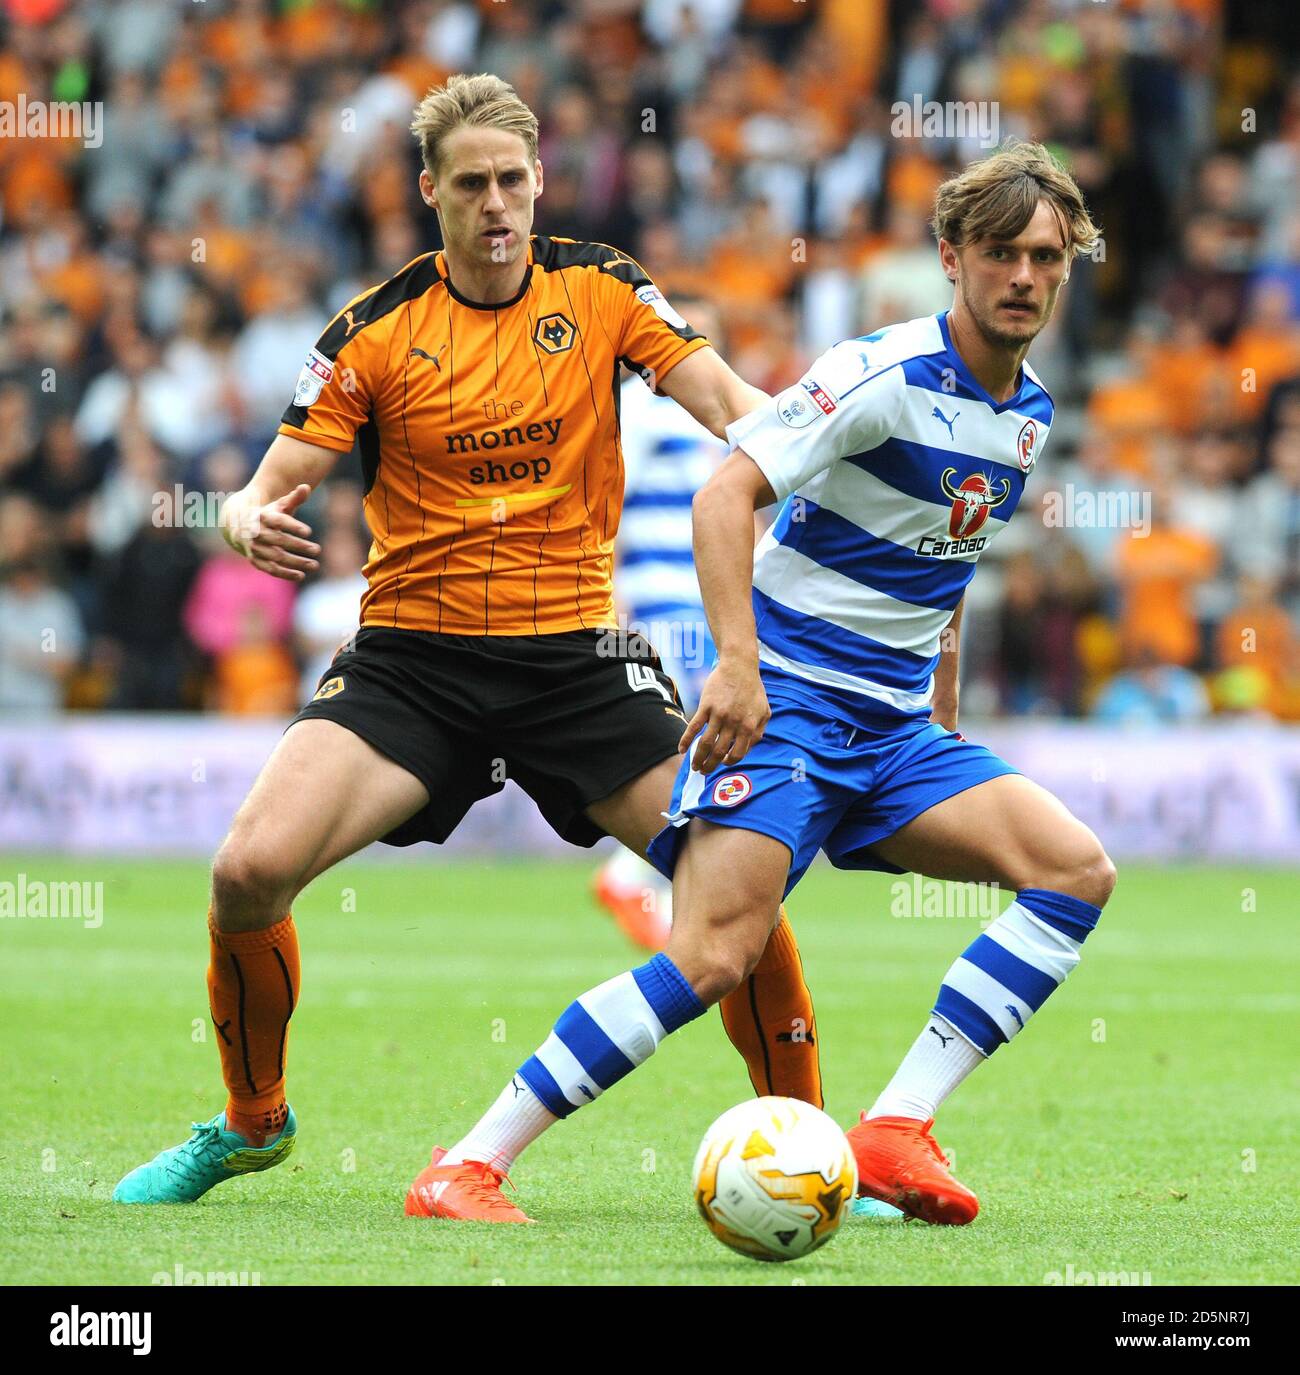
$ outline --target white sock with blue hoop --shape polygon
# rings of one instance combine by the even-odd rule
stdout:
[[[599,1096],[651,1056],[663,1038],[706,1010],[672,960],[660,953],[642,966],[617,976],[584,994],[567,1008],[544,1043],[524,1063],[482,1120],[443,1157],[443,1165],[479,1159],[507,1171],[521,1151],[554,1123]]]
[[[1016,1035],[1079,961],[1084,940],[1096,925],[1102,909],[1075,897],[1040,889],[1024,889],[1000,916],[963,953],[946,974],[930,1018],[890,1082],[867,1113],[867,1118],[893,1116],[929,1120],[946,1098],[977,1065]]]

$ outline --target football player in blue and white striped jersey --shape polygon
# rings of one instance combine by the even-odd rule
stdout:
[[[719,657],[687,729],[669,825],[652,844],[649,858],[673,877],[674,925],[664,953],[578,998],[518,1073],[487,1133],[511,1159],[542,1130],[594,1098],[645,1060],[666,1035],[736,988],[761,955],[783,899],[821,848],[836,866],[998,884],[1016,897],[947,971],[929,1019],[889,1085],[850,1133],[862,1192],[933,1223],[967,1224],[979,1210],[975,1194],[954,1179],[930,1130],[936,1109],[969,1072],[1018,1032],[1072,969],[1114,885],[1115,869],[1095,836],[1051,795],[957,730],[957,665],[963,594],[982,554],[1014,511],[1052,424],[1052,400],[1025,361],[1030,344],[1051,317],[1073,261],[1099,239],[1076,183],[1040,145],[1011,144],[939,187],[933,219],[942,267],[955,286],[952,309],[834,346],[796,384],[727,429],[736,449],[694,501],[695,565]],[[781,502],[772,531],[752,550],[753,510]]]

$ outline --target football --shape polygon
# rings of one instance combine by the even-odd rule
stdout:
[[[708,1129],[696,1155],[693,1178],[697,1207],[713,1235],[730,1248],[761,1261],[795,1260],[819,1248],[836,1232],[856,1195],[857,1171],[854,1156],[843,1131],[828,1115],[811,1105],[788,1097],[763,1097],[743,1103],[725,1112]]]

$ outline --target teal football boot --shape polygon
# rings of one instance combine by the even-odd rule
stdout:
[[[860,1197],[855,1200],[849,1214],[856,1219],[868,1219],[886,1221],[905,1220],[905,1215],[902,1211],[886,1202],[869,1197]]]
[[[161,1152],[153,1160],[132,1170],[118,1183],[112,1194],[113,1202],[128,1204],[192,1203],[217,1184],[237,1175],[265,1170],[279,1164],[292,1152],[296,1139],[296,1119],[292,1109],[288,1108],[286,1122],[279,1135],[263,1148],[252,1147],[242,1135],[225,1129],[225,1111],[205,1123],[192,1123],[193,1135],[185,1142]]]

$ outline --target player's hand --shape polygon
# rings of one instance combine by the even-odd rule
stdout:
[[[699,737],[692,760],[692,769],[705,774],[717,766],[738,764],[750,748],[760,740],[771,714],[756,663],[721,660],[705,682],[698,708],[688,724],[678,746],[679,753],[686,753],[695,739]]]
[[[318,567],[319,545],[311,542],[311,528],[292,514],[310,495],[311,487],[303,482],[281,498],[263,505],[240,493],[231,498],[222,514],[222,533],[232,548],[248,559],[255,568],[281,579],[299,582]]]

